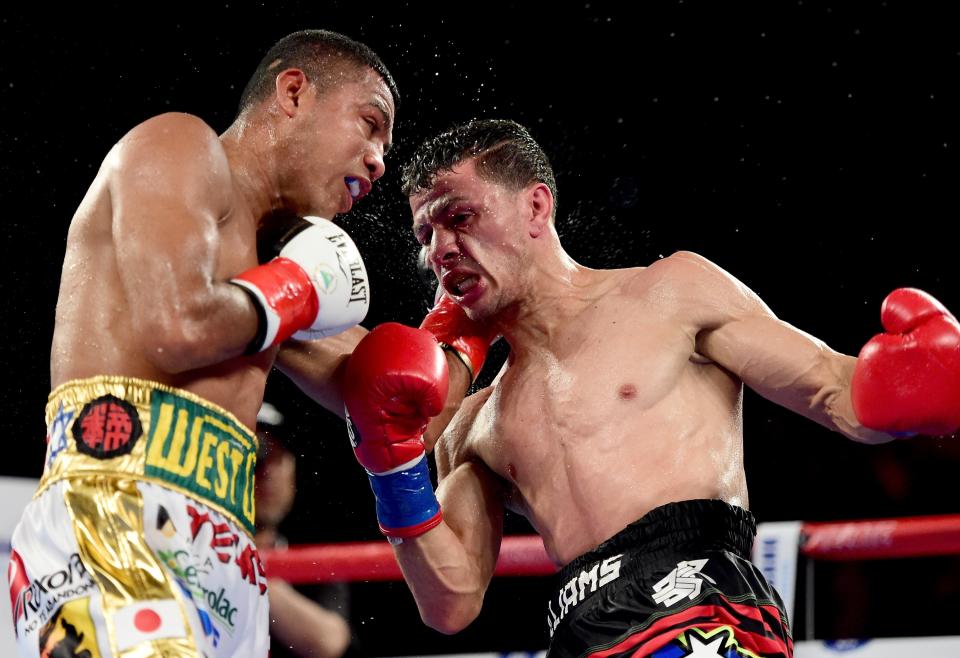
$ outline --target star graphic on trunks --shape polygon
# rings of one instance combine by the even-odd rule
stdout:
[[[685,655],[688,657],[695,658],[706,658],[726,655],[723,651],[723,646],[726,635],[721,635],[714,638],[707,644],[702,643],[699,638],[693,635],[688,635],[691,652]]]
[[[683,647],[686,652],[682,654],[682,658],[711,658],[736,656],[747,658],[759,658],[756,654],[740,647],[736,640],[733,629],[729,626],[721,626],[708,631],[700,628],[689,628],[677,638],[677,643]]]

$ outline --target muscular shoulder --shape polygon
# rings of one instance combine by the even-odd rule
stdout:
[[[128,164],[146,160],[158,167],[177,164],[184,166],[218,165],[226,163],[226,156],[215,131],[201,119],[193,115],[181,113],[166,113],[149,119],[131,129],[117,144],[111,154],[119,163]]]
[[[474,428],[477,417],[495,387],[491,385],[465,398],[459,409],[437,442],[434,450],[439,475],[441,478],[462,463],[470,460],[474,456],[467,440],[470,433]]]
[[[677,312],[694,318],[700,326],[709,326],[745,314],[770,314],[769,308],[749,287],[718,265],[701,255],[688,251],[678,251],[654,263],[645,270],[646,285],[658,291],[658,298],[674,306]]]
[[[226,154],[216,132],[197,116],[181,113],[166,113],[147,120],[133,128],[114,146],[105,163],[110,169],[111,178],[115,186],[150,189],[161,194],[166,190],[180,194],[196,193],[204,195],[208,201],[227,201],[232,178]],[[210,198],[220,195],[224,198]]]

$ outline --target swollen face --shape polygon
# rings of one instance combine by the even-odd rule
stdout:
[[[295,148],[298,167],[298,187],[306,191],[307,201],[302,213],[333,219],[334,215],[350,211],[354,205],[371,191],[373,183],[385,173],[384,157],[391,145],[395,109],[392,95],[381,77],[370,68],[360,72],[352,71],[343,84],[329,86],[317,95],[315,87],[306,92],[301,107],[302,116]]]
[[[422,249],[424,264],[433,271],[444,291],[466,310],[470,318],[477,319],[494,315],[505,306],[516,292],[514,283],[524,261],[523,206],[517,193],[483,179],[477,174],[472,159],[436,176],[431,188],[410,197],[414,234]]]

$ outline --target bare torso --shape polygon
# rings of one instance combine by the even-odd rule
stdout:
[[[585,297],[576,301],[583,309],[539,347],[513,357],[495,385],[470,397],[453,429],[452,464],[479,459],[507,483],[506,506],[526,516],[542,537],[550,557],[560,566],[591,549],[655,507],[675,500],[714,498],[745,506],[747,502],[742,456],[741,382],[728,372],[697,355],[695,320],[672,292],[672,283],[657,263],[649,268],[598,272]]]
[[[123,375],[151,380],[188,390],[230,411],[249,427],[253,427],[275,351],[270,350],[252,357],[236,357],[214,365],[173,374],[160,369],[149,360],[133,326],[131,306],[143,302],[130,296],[124,285],[116,254],[114,230],[115,209],[111,191],[115,169],[109,165],[109,156],[74,216],[70,227],[56,312],[56,320],[51,353],[51,381],[53,387],[72,379],[103,375]],[[257,264],[254,219],[240,201],[238,191],[231,192],[236,199],[231,210],[217,221],[218,250],[214,274],[216,279],[222,280]],[[148,230],[159,232],[166,228],[158,224]]]

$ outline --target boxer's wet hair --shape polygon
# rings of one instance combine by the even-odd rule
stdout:
[[[274,92],[276,75],[281,71],[290,68],[300,68],[310,81],[314,83],[320,93],[345,82],[356,81],[367,67],[376,71],[384,81],[392,94],[395,107],[400,105],[399,91],[392,76],[376,53],[366,45],[335,32],[323,30],[303,30],[292,33],[275,43],[265,55],[247,84],[241,96],[238,114],[266,98]]]
[[[558,196],[554,172],[545,153],[524,127],[514,121],[486,119],[472,121],[455,127],[423,143],[402,171],[402,190],[408,197],[431,187],[438,174],[451,170],[459,163],[469,158],[475,158],[477,172],[484,179],[518,191],[536,182],[546,184],[554,196],[554,218]]]

